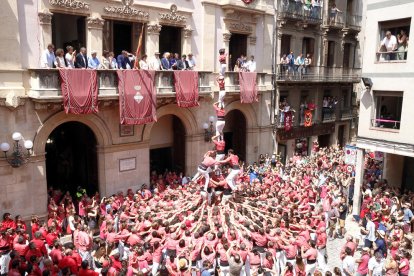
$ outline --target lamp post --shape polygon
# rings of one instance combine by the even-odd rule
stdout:
[[[213,128],[214,118],[215,120],[214,116],[210,116],[209,119],[209,123],[207,123],[207,122],[203,124],[204,134],[204,138],[205,142],[210,142],[212,137],[214,133],[214,126]]]
[[[31,150],[33,147],[33,142],[30,140],[24,140],[23,136],[18,132],[13,132],[12,137],[13,141],[14,139],[13,150],[9,156],[8,153],[11,147],[7,142],[4,142],[0,144],[0,150],[4,152],[4,154],[5,158],[10,165],[14,168],[16,168],[22,166],[22,165],[27,163],[31,154]],[[23,148],[20,143],[21,139],[23,142]],[[24,152],[24,148],[26,151],[28,152]]]

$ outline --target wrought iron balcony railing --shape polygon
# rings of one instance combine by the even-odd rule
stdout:
[[[313,6],[314,5],[307,5],[302,3],[302,1],[288,0],[281,0],[279,4],[278,11],[278,17],[281,19],[299,20],[306,23],[317,24],[321,24],[322,14],[322,7],[317,5]]]
[[[350,82],[355,83],[360,81],[361,77],[362,70],[359,68],[326,67],[320,66],[303,66],[279,64],[277,71],[277,81],[280,82]]]

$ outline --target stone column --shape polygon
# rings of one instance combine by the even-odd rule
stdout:
[[[39,48],[40,46],[40,51],[42,51],[46,49],[48,44],[53,42],[52,41],[52,27],[51,22],[53,14],[51,13],[47,10],[38,13],[39,22],[40,26],[40,30],[41,36],[40,43]]]
[[[252,35],[251,34],[248,38],[247,52],[246,55],[248,58],[252,55],[256,56],[256,43],[257,37]]]
[[[322,36],[321,38],[322,40],[322,44],[320,50],[320,66],[325,66],[327,65],[328,53],[328,40],[327,31],[325,31]]]
[[[357,159],[355,171],[356,172],[355,179],[354,189],[353,206],[352,211],[353,215],[359,215],[360,211],[361,203],[361,196],[362,198],[361,190],[363,182],[364,174],[364,164],[365,150],[358,147],[357,152]]]
[[[159,37],[162,26],[156,23],[152,23],[147,25],[147,36],[145,42],[146,40],[146,52],[149,56],[153,56],[155,52],[159,52]],[[164,53],[160,53],[161,55]]]
[[[99,57],[100,56],[102,55],[102,50],[103,32],[104,20],[98,17],[89,17],[85,20],[87,20],[87,52],[89,57],[91,51],[93,50],[97,51]]]
[[[182,31],[182,53],[187,55],[192,52],[191,42],[192,38],[192,29],[190,26],[186,26]]]
[[[228,66],[227,70],[228,72],[230,67],[230,63],[229,54],[230,56],[229,49],[229,44],[231,36],[231,34],[230,32],[226,32],[224,33],[223,34],[223,49],[224,47],[226,54],[227,52],[227,66]],[[215,69],[217,70],[220,68]]]

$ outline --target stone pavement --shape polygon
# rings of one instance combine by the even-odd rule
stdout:
[[[328,269],[332,272],[335,267],[341,268],[340,252],[342,248],[346,241],[344,237],[344,239],[340,239],[328,240],[327,246],[328,264]],[[352,217],[350,214],[347,218],[345,226],[346,226],[346,233],[352,235],[354,238],[359,236],[359,228],[358,224],[354,221],[352,221]],[[410,264],[410,275],[414,275],[414,258],[412,258]],[[360,253],[358,250],[355,255],[355,259],[358,259],[360,257]],[[362,243],[362,241],[359,242]]]

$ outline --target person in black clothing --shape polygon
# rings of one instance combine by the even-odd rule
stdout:
[[[83,46],[80,50],[80,54],[79,52],[76,56],[75,63],[75,68],[88,68],[88,61],[86,53],[86,48],[84,47]]]
[[[342,239],[344,237],[345,231],[345,222],[347,214],[348,208],[346,203],[346,199],[345,197],[341,197],[341,203],[340,203],[338,211],[339,211],[339,224],[340,228],[339,230],[339,234],[338,238]]]

